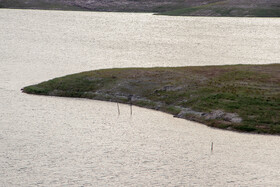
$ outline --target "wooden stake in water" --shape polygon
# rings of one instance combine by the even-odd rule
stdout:
[[[129,103],[130,101],[130,115],[132,115],[132,99],[133,95],[129,95],[128,98]]]
[[[120,114],[119,104],[117,102],[118,114],[119,116]]]
[[[213,141],[211,144],[211,152],[213,152]]]

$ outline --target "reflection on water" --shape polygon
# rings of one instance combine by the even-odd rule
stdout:
[[[19,90],[24,86],[67,74],[94,69],[115,67],[142,66],[171,66],[252,63],[279,63],[280,19],[230,18],[205,18],[153,16],[149,14],[107,13],[14,10],[1,9],[0,14],[0,140],[0,186],[190,186],[277,186],[280,182],[279,166],[280,162],[279,136],[254,135],[217,130],[196,123],[174,118],[166,114],[135,107],[131,117],[128,106],[120,105],[121,114],[119,117],[116,104],[90,100],[35,96],[23,94]],[[215,144],[211,154],[211,142]]]

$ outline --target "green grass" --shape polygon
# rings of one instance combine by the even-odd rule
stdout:
[[[210,126],[224,129],[229,128],[239,131],[261,133],[280,134],[280,64],[272,64],[270,65],[245,65],[223,66],[189,67],[167,68],[137,68],[109,69],[85,72],[54,79],[36,85],[28,86],[22,90],[26,93],[44,95],[50,95],[70,97],[80,97],[125,103],[130,103],[128,96],[132,94],[137,98],[132,101],[134,105],[143,107],[157,109],[175,115],[179,114],[184,108],[193,111],[184,115],[184,118],[200,122]],[[208,118],[201,114],[209,115],[216,111],[222,111],[228,115],[235,115],[242,119],[241,123],[229,120],[224,117]]]
[[[179,16],[190,16],[195,15],[208,16],[212,16],[233,17],[280,17],[280,9],[279,7],[259,8],[239,8],[227,6],[223,7],[219,6],[225,3],[225,1],[221,1],[221,2],[206,4],[201,6],[184,8],[176,9],[169,11],[159,13],[160,15]]]
[[[162,15],[177,16],[185,15],[188,15],[194,12],[201,10],[207,9],[212,7],[213,6],[223,4],[225,3],[225,1],[221,1],[219,2],[206,4],[206,5],[192,7],[176,9],[173,10],[160,13],[158,14]]]

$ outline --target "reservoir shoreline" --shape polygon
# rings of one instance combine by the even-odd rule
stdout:
[[[235,64],[279,64],[280,60],[280,19],[271,18],[243,18],[154,16],[150,14],[86,12],[80,11],[49,11],[0,9],[1,56],[0,111],[0,160],[1,164],[0,186],[135,186],[187,186],[191,185],[206,186],[278,186],[280,182],[279,166],[280,162],[279,136],[248,133],[241,133],[209,127],[205,125],[179,118],[164,112],[133,106],[131,116],[129,105],[119,103],[120,115],[116,103],[83,98],[74,98],[24,94],[19,90],[28,85],[32,85],[58,77],[97,69],[134,67],[140,71],[141,67],[167,67],[204,66]],[[151,90],[156,93],[149,96],[170,102],[166,96],[174,90],[179,93],[178,87],[163,86]],[[182,80],[194,79],[199,81],[200,74],[207,76],[207,71],[194,70],[180,70],[190,73]],[[233,108],[237,107],[228,95],[216,95],[216,100],[226,96],[223,103]],[[262,86],[262,79],[258,78],[256,84],[251,79],[251,88],[269,88],[269,84]],[[270,72],[271,67],[261,66],[262,73]],[[263,104],[268,103],[263,109],[271,107],[272,101],[266,101],[261,98]],[[102,79],[96,80],[92,78],[84,81],[102,83]],[[139,103],[141,98],[134,95],[131,100]],[[115,81],[130,80],[116,75]],[[138,86],[132,80],[123,85]],[[241,78],[246,76],[237,70],[236,74]],[[257,101],[251,98],[248,107]],[[145,88],[151,85],[147,79]],[[170,70],[166,75],[174,76]],[[246,77],[254,77],[253,72]],[[107,84],[112,79],[108,75]],[[195,94],[193,98],[182,102],[193,101]],[[263,112],[256,107],[256,112]],[[242,81],[235,80],[239,85]],[[213,141],[213,151],[210,150]],[[195,84],[188,85],[195,88]],[[203,103],[196,105],[202,107]],[[254,115],[249,115],[252,120]]]
[[[274,134],[280,134],[280,119],[277,117],[280,111],[280,78],[279,74],[280,68],[280,64],[271,64],[269,65],[238,65],[189,67],[163,68],[159,67],[155,68],[133,68],[107,69],[85,72],[66,76],[23,88],[24,93],[43,95],[66,97],[73,97],[84,98],[128,104],[161,111],[174,115],[176,117],[198,122],[206,125],[212,127],[243,132]]]
[[[121,1],[108,1],[104,0],[96,1],[77,1],[73,2],[66,0],[51,1],[47,0],[33,1],[35,0],[16,0],[12,1],[4,0],[0,0],[0,8],[29,9],[54,10],[86,11],[109,12],[127,12],[134,13],[138,12],[147,13],[154,13],[159,15],[180,16],[190,16],[225,17],[280,17],[280,3],[276,0],[271,0],[264,2],[260,0],[245,0],[237,2],[234,0],[225,1],[221,0],[185,0],[181,1],[177,0],[173,1],[169,0],[159,1],[154,0],[138,1],[131,1],[127,0]]]

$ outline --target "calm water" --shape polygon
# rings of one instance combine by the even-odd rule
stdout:
[[[212,129],[200,124],[176,118],[160,112],[134,107],[132,117],[127,105],[120,105],[121,114],[119,117],[115,103],[78,99],[48,97],[27,95],[20,92],[22,87],[67,74],[94,69],[118,67],[206,65],[251,63],[280,63],[280,19],[175,17],[155,16],[147,14],[74,12],[15,10],[0,9],[0,186],[280,186],[280,140],[279,136],[252,135]],[[211,154],[211,142],[214,142],[214,149]]]

